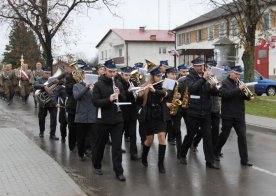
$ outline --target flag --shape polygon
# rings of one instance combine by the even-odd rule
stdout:
[[[262,39],[260,44],[260,48],[264,48],[265,47],[267,43],[265,39]]]
[[[21,69],[20,70],[20,77],[21,77],[28,81],[29,79],[29,78],[25,71]]]
[[[179,57],[179,52],[175,49],[171,49],[173,50],[169,50],[168,53],[173,56]]]

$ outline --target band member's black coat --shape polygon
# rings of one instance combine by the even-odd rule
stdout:
[[[195,99],[190,97],[189,104],[188,112],[190,116],[199,116],[210,115],[211,113],[211,109],[212,105],[211,100],[211,95],[218,95],[218,91],[216,89],[210,88],[210,86],[204,78],[199,76],[199,74],[193,69],[191,69],[189,74],[188,74],[186,79],[189,90],[189,93],[191,97],[191,95],[200,96],[200,98],[199,99]]]
[[[229,77],[228,77],[222,81],[222,86],[220,90],[220,94],[222,98],[222,102],[221,113],[223,119],[232,118],[233,116],[238,119],[244,119],[245,115],[245,105],[244,100],[249,100],[239,88],[234,80]]]
[[[136,101],[132,92],[129,92],[128,90],[130,86],[130,84],[126,81],[122,79],[121,78],[121,83],[125,93],[126,97],[126,102],[131,102],[131,105],[127,105],[120,107],[122,108],[123,116],[124,120],[137,120],[137,106]],[[134,86],[137,86],[135,82],[133,80],[132,82]]]
[[[110,95],[114,93],[112,79],[107,77],[104,75],[99,78],[99,79],[95,84],[93,89],[92,100],[93,103],[96,107],[101,108],[101,118],[97,118],[97,123],[112,124],[116,124],[122,122],[123,122],[123,118],[122,113],[118,113],[117,109],[117,105],[111,102],[110,101]],[[119,89],[120,90],[119,101],[122,102],[126,100],[125,92],[124,91],[122,87],[122,84],[117,81],[119,80],[115,80],[115,84]]]
[[[66,73],[65,76],[65,90],[68,96],[68,98],[66,104],[66,108],[68,111],[69,113],[72,109],[73,111],[74,112],[76,110],[76,106],[77,102],[74,98],[73,93],[73,87],[76,82],[75,81],[71,73]]]

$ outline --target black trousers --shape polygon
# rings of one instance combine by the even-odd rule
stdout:
[[[212,142],[214,148],[215,148],[218,140],[219,134],[220,115],[220,112],[212,112],[211,115],[211,126]],[[202,131],[205,131],[201,129],[203,128],[200,128],[198,132],[194,138],[193,143],[194,146],[197,147],[199,143],[202,138]]]
[[[181,147],[181,151],[180,155],[183,157],[186,157],[188,151],[193,141],[194,136],[198,131],[200,126],[201,127],[202,127],[203,144],[203,148],[206,162],[214,163],[214,154],[212,142],[211,131],[211,118],[210,114],[205,116],[200,118],[201,117],[189,116],[188,114],[187,119],[187,133],[185,137],[184,138],[183,143]]]
[[[77,127],[75,121],[74,123],[75,117],[75,112],[71,111],[68,111],[68,127],[69,131],[68,136],[69,134],[68,138],[68,142],[69,148],[71,151],[74,150],[76,143],[76,139]]]
[[[91,133],[93,130],[93,125],[95,124],[89,123],[76,123],[77,125],[77,143],[78,153],[79,157],[83,157],[85,152],[87,148],[87,141],[91,141],[91,138],[88,138],[89,136],[92,137],[91,134]]]
[[[181,130],[181,119],[182,117],[180,112],[178,112],[175,116],[171,116],[171,120],[167,122],[167,127],[168,133],[170,133],[175,139],[176,137],[176,145],[177,151],[177,155],[178,157],[181,150],[182,141]]]
[[[59,119],[60,127],[61,137],[64,138],[67,136],[67,130],[66,130],[68,122],[67,124],[67,121],[65,108],[60,108],[59,111]]]
[[[109,132],[110,133],[112,142],[112,155],[113,169],[116,174],[119,175],[123,173],[122,160],[122,151],[121,147],[122,143],[122,137],[123,123],[119,123],[117,124],[96,124],[96,128],[97,136],[96,143],[95,147],[92,152],[92,162],[95,169],[101,169],[102,165],[102,160],[103,158],[105,145],[109,136]]]
[[[244,163],[248,162],[247,139],[246,141],[246,129],[245,120],[243,119],[222,119],[222,131],[219,136],[217,144],[215,151],[216,156],[217,155],[222,152],[221,151],[222,148],[226,142],[228,138],[232,127],[234,127],[235,130],[238,137],[238,145],[241,162],[245,162]]]
[[[55,135],[57,122],[57,108],[55,107],[45,107],[39,106],[39,110],[38,114],[39,122],[40,131],[42,134],[45,130],[45,120],[48,112],[49,110],[50,116],[50,135],[53,136]]]
[[[128,133],[130,138],[130,154],[132,155],[137,154],[136,136],[136,127],[137,123],[136,122],[138,121],[134,120],[127,120],[129,121],[124,121],[124,128],[123,128],[126,134],[127,133]]]

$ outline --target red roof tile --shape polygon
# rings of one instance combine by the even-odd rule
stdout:
[[[119,36],[119,37],[125,41],[133,41],[138,42],[136,41],[147,42],[173,42],[175,41],[175,37],[173,33],[166,30],[149,30],[145,29],[143,32],[143,30],[135,29],[111,29],[103,38],[97,45],[96,47],[98,47],[111,32],[113,32]],[[155,39],[150,37],[153,35],[157,36],[156,37]]]

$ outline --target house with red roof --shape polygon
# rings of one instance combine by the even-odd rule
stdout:
[[[174,65],[174,56],[172,56],[167,52],[175,48],[175,36],[173,32],[165,30],[146,30],[145,27],[141,27],[138,29],[110,29],[104,37],[100,41],[96,46],[98,50],[98,62],[103,64],[106,60],[113,59],[116,64],[126,66],[134,66],[135,63],[140,62],[145,63],[145,59],[149,60],[156,64],[160,65],[159,64],[161,60],[168,60],[169,65]]]

